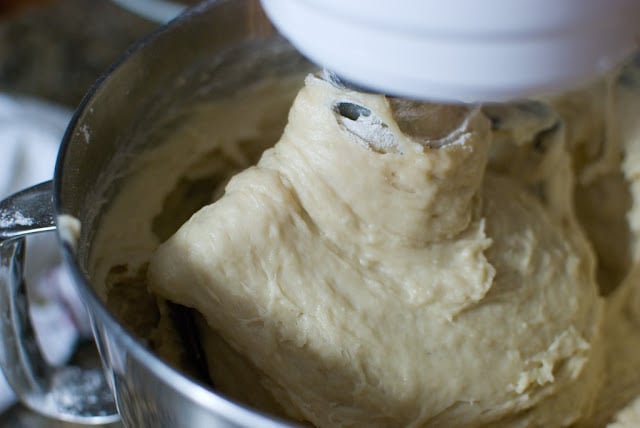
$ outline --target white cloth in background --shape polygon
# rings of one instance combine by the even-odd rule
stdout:
[[[65,108],[29,98],[17,98],[0,93],[0,198],[4,198],[17,191],[52,178],[58,147],[72,113]],[[90,333],[86,312],[77,296],[66,271],[60,265],[60,255],[57,240],[53,233],[30,236],[27,240],[25,275],[30,297],[30,312],[43,353],[51,364],[60,364],[68,359],[79,336]],[[15,402],[15,397],[3,376],[0,376],[0,412]]]

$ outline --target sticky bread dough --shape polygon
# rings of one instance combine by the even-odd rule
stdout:
[[[149,288],[164,298],[199,310],[210,328],[256,368],[260,383],[282,407],[288,416],[323,426],[564,426],[587,419],[603,377],[601,338],[599,334],[602,301],[597,297],[592,256],[578,227],[562,227],[515,180],[484,170],[490,141],[489,122],[477,109],[439,118],[445,126],[455,125],[445,134],[432,130],[439,137],[418,142],[399,129],[386,98],[342,90],[311,76],[290,110],[289,123],[279,143],[264,154],[258,165],[233,177],[221,199],[198,212],[158,249],[149,266]],[[340,101],[363,105],[382,120],[381,131],[390,137],[386,144],[376,148],[355,133],[335,111]]]

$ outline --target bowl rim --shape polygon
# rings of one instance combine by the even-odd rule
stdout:
[[[75,250],[69,242],[61,238],[59,227],[57,233],[62,249],[63,263],[69,270],[74,284],[90,313],[94,336],[97,336],[96,320],[103,326],[109,334],[117,336],[119,341],[125,344],[127,352],[140,362],[144,362],[144,366],[160,380],[206,410],[243,426],[260,427],[275,427],[294,426],[291,422],[269,415],[240,402],[228,398],[200,384],[174,368],[150,350],[137,338],[112,314],[98,295],[77,260]],[[103,72],[87,92],[74,112],[62,139],[55,166],[53,181],[53,203],[56,222],[59,216],[66,214],[61,198],[63,186],[62,180],[65,162],[68,154],[73,148],[72,139],[82,125],[81,119],[95,96],[131,57],[142,51],[160,37],[188,24],[193,18],[236,0],[205,0],[169,22],[159,27],[136,42],[121,54],[119,58]],[[258,0],[244,0],[258,3]]]

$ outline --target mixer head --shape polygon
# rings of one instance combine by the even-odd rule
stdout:
[[[618,65],[637,48],[640,37],[640,2],[636,0],[494,0],[479,2],[475,0],[303,0],[262,0],[265,10],[276,27],[308,58],[339,76],[340,80],[373,91],[404,97],[449,102],[496,102],[561,92],[592,80]]]

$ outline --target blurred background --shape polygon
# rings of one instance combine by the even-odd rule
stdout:
[[[73,109],[96,79],[134,42],[155,28],[157,24],[129,12],[110,0],[0,0],[0,91],[11,94],[32,96],[63,105]]]

